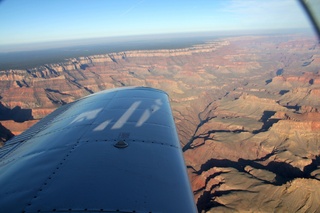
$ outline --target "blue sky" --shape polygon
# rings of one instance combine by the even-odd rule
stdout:
[[[282,29],[289,28],[302,28],[309,24],[298,3],[294,0],[111,0],[5,0],[0,2],[0,45],[5,45],[27,43],[103,37],[167,33],[240,30]]]

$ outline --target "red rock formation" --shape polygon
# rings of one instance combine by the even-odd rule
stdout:
[[[320,86],[320,75],[317,71],[317,73],[311,72],[306,72],[302,74],[304,75],[298,76],[283,75],[275,76],[272,80],[272,84],[280,84],[285,85],[290,87],[295,86],[307,86],[311,85]]]
[[[5,128],[10,130],[14,135],[18,135],[22,133],[24,131],[29,128],[33,125],[39,121],[37,120],[33,120],[22,122],[23,123],[12,121],[13,120],[9,120],[5,121],[0,121],[0,122]]]

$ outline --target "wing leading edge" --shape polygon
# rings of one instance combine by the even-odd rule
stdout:
[[[106,212],[196,212],[194,201],[173,119],[167,94],[159,90],[141,87],[131,87],[104,91],[86,97],[58,109],[21,135],[16,137],[7,143],[0,152],[0,212],[91,212],[95,211]]]

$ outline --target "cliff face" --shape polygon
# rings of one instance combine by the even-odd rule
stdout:
[[[274,37],[254,36],[226,38],[187,48],[171,50],[157,50],[131,51],[86,57],[72,58],[63,63],[43,65],[30,70],[10,70],[0,71],[1,103],[0,107],[1,139],[5,139],[19,133],[59,106],[100,90],[124,86],[148,86],[164,90],[169,93],[174,116],[199,211],[228,211],[232,210],[247,211],[296,211],[302,209],[310,211],[319,211],[317,203],[320,193],[318,189],[320,174],[319,161],[320,133],[320,101],[319,48],[311,38],[291,35]]]

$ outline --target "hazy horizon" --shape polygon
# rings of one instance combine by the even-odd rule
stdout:
[[[221,38],[237,36],[260,35],[272,35],[299,34],[312,35],[311,31],[306,31],[302,29],[298,30],[287,30],[277,31],[263,30],[265,31],[238,31],[216,32],[202,32],[166,34],[145,35],[116,37],[110,37],[91,39],[83,39],[67,41],[43,42],[20,45],[14,45],[0,46],[0,70],[17,69],[28,69],[45,64],[56,63],[61,63],[70,58],[82,57],[103,54],[114,53],[123,51],[138,50],[176,49],[190,47],[197,44],[202,44],[206,42]]]
[[[0,70],[13,69],[26,69],[45,64],[62,62],[66,59],[70,58],[95,55],[113,53],[122,51],[137,50],[166,49],[170,49],[183,48],[202,43],[209,39],[209,40],[218,36],[208,35],[200,35],[190,34],[186,35],[166,34],[164,35],[143,36],[110,37],[95,39],[84,39],[68,41],[58,41],[54,42],[26,44],[22,46],[18,45],[16,47],[8,46],[7,48],[12,51],[2,52],[0,50]],[[12,48],[20,48],[20,50],[13,51]]]
[[[42,42],[33,42],[17,44],[0,44],[0,53],[20,52],[25,51],[44,50],[51,49],[55,49],[67,47],[78,46],[82,46],[100,44],[113,43],[117,42],[138,41],[147,41],[156,39],[159,40],[163,39],[184,38],[210,37],[217,36],[230,36],[253,35],[259,35],[296,33],[312,34],[314,33],[311,28],[297,28],[295,29],[280,29],[250,30],[240,30],[218,31],[189,32],[181,33],[170,33],[148,34],[135,35],[123,36],[113,36],[97,37],[77,39],[63,40],[52,41]]]

